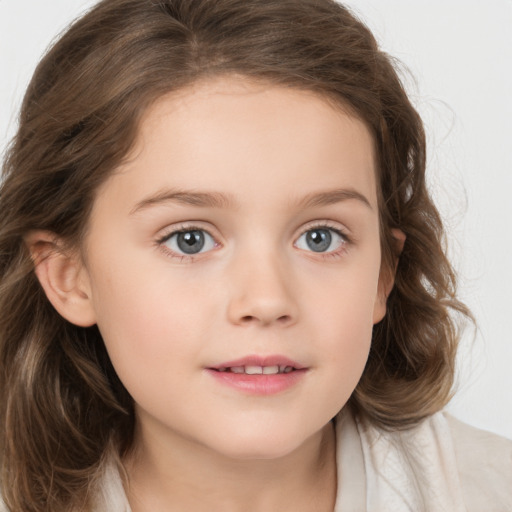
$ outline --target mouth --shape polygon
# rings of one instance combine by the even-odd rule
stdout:
[[[282,356],[250,356],[223,363],[206,369],[217,381],[244,393],[263,395],[275,394],[290,388],[297,384],[307,372],[308,367]]]
[[[307,369],[305,366],[284,356],[280,355],[261,356],[257,355],[252,355],[241,358],[232,361],[224,362],[208,369],[220,372],[228,372],[237,374],[256,375],[264,375],[287,374],[295,371]]]
[[[237,374],[256,375],[267,375],[284,374],[289,373],[297,369],[292,366],[279,365],[267,366],[258,366],[251,365],[247,366],[239,366],[214,368],[213,370],[221,372],[228,372]]]

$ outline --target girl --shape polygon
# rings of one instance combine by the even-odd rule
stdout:
[[[5,511],[292,511],[511,510],[512,443],[465,426],[440,412],[450,397],[458,335],[456,317],[470,314],[456,298],[454,274],[442,248],[443,225],[425,187],[425,143],[421,121],[409,102],[389,59],[379,50],[372,35],[346,8],[329,0],[103,0],[59,39],[37,68],[21,109],[19,130],[5,160],[0,198],[0,393],[2,488]]]

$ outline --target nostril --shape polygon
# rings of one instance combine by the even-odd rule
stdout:
[[[255,321],[259,318],[258,317],[251,315],[246,315],[240,318],[240,322],[246,324],[246,323],[250,323]],[[291,320],[291,316],[289,315],[283,315],[279,317],[274,320],[278,323],[287,323]]]

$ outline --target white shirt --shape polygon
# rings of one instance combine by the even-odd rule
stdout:
[[[355,422],[349,414],[340,415],[337,426],[337,454],[338,488],[335,512],[512,512],[512,441],[469,426],[444,413],[437,413],[410,430],[387,432],[372,426]]]

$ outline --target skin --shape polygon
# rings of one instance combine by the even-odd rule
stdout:
[[[117,373],[135,401],[137,422],[135,448],[125,462],[131,482],[127,492],[134,512],[171,510],[212,511],[333,510],[336,488],[333,429],[330,421],[346,403],[357,384],[367,360],[373,325],[384,317],[387,284],[382,279],[374,153],[371,135],[363,122],[312,93],[225,76],[161,98],[146,112],[133,153],[100,189],[93,208],[81,263],[52,257],[37,271],[49,296],[62,315],[83,326],[97,322]],[[204,369],[251,354],[282,354],[308,368],[294,387],[273,395],[255,396],[222,385]],[[193,256],[180,254],[173,232],[193,228],[208,233],[204,250]],[[327,250],[318,253],[308,246],[306,235],[316,228],[328,230],[334,240]],[[224,195],[219,204],[191,204],[191,195],[169,198],[175,191]],[[313,194],[325,201],[307,201]]]

